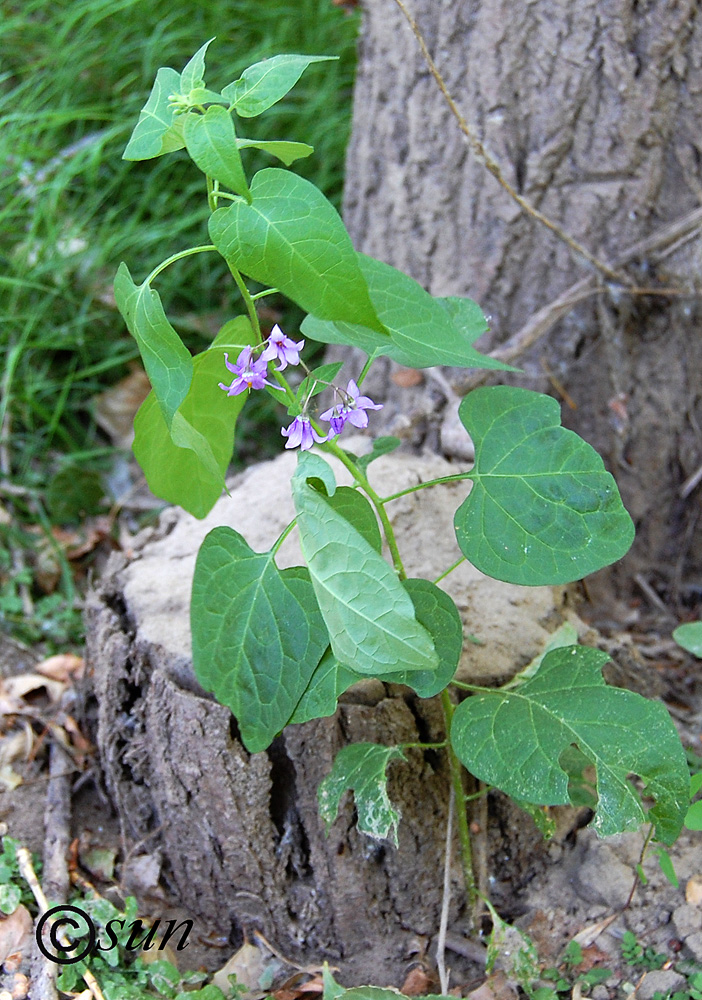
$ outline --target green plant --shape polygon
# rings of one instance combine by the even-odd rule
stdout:
[[[129,132],[129,119],[139,112],[162,54],[183,61],[199,39],[219,32],[239,62],[251,51],[261,58],[283,47],[304,52],[333,45],[342,56],[315,86],[304,81],[289,106],[274,110],[261,125],[264,139],[283,133],[293,115],[323,156],[304,167],[335,204],[340,202],[359,14],[349,15],[327,0],[280,0],[275,5],[239,0],[223,17],[217,6],[203,0],[181,3],[162,0],[76,0],[69,5],[39,0],[8,0],[0,20],[3,71],[0,80],[0,302],[0,501],[19,531],[7,542],[0,509],[0,554],[7,543],[24,568],[0,566],[0,625],[24,642],[48,641],[50,647],[73,645],[82,639],[79,597],[66,565],[54,592],[45,596],[37,582],[37,550],[50,543],[52,525],[65,523],[66,510],[52,510],[46,493],[67,468],[102,477],[101,489],[109,494],[114,451],[105,441],[95,420],[94,397],[125,375],[139,351],[118,320],[111,289],[111,275],[127,248],[135,267],[147,268],[156,253],[173,250],[192,239],[207,217],[197,180],[190,174],[187,157],[177,154],[163,167],[128,163],[119,158]],[[228,309],[225,264],[218,268],[176,266],[162,277],[161,292],[190,351],[197,352],[217,325],[218,312]],[[265,448],[274,405],[260,398],[252,416],[259,424],[257,447]],[[250,461],[255,449],[241,448],[234,460]]]
[[[135,419],[135,452],[155,493],[203,518],[222,492],[238,417],[248,398],[267,394],[288,412],[281,433],[301,453],[291,487],[297,515],[268,552],[256,553],[234,530],[215,527],[198,554],[191,605],[194,668],[200,683],[233,711],[248,751],[263,751],[285,726],[334,713],[339,695],[364,676],[405,684],[423,698],[441,696],[447,728],[444,743],[453,779],[468,896],[476,900],[461,764],[482,781],[530,805],[569,803],[571,778],[582,787],[583,760],[597,770],[594,827],[603,835],[634,829],[647,820],[660,843],[671,844],[680,831],[690,794],[685,755],[666,709],[631,692],[607,687],[600,674],[607,654],[566,641],[546,652],[536,669],[500,690],[455,682],[463,630],[456,606],[435,581],[408,580],[386,507],[403,495],[459,480],[471,480],[473,490],[455,513],[456,540],[464,556],[490,577],[525,585],[567,583],[611,563],[628,551],[634,527],[600,458],[580,437],[562,427],[556,400],[508,385],[477,389],[462,401],[458,415],[476,445],[474,469],[380,497],[369,479],[369,463],[399,443],[382,438],[368,457],[352,454],[337,442],[347,424],[365,428],[379,405],[361,392],[369,368],[382,355],[415,369],[443,364],[507,369],[472,346],[487,326],[482,310],[468,298],[433,298],[412,279],[381,262],[355,252],[339,215],[319,190],[287,167],[310,154],[309,144],[279,137],[274,145],[259,137],[257,118],[284,98],[304,73],[325,73],[328,57],[284,55],[255,63],[215,91],[204,82],[207,42],[179,72],[162,66],[124,154],[132,159],[156,159],[184,148],[204,176],[210,241],[171,255],[137,284],[123,263],[115,279],[115,300],[143,356],[153,390]],[[200,261],[224,261],[243,300],[244,313],[223,323],[209,348],[193,359],[169,321],[154,283],[164,271],[185,260]],[[375,838],[395,840],[399,816],[386,792],[386,767],[420,743],[394,747],[360,744],[343,748],[319,790],[320,811],[327,824],[334,821],[343,793],[354,791],[359,829]],[[308,340],[360,347],[368,361],[346,387],[336,384],[338,364],[311,369],[299,357]],[[264,336],[256,304],[275,289],[308,313],[301,327],[305,342],[288,336],[277,325]],[[280,571],[274,559],[285,537],[296,528],[306,565]],[[250,172],[247,157],[254,147],[279,158],[285,166]],[[332,465],[309,450],[315,444],[349,473],[354,486],[338,486]],[[318,415],[316,394],[330,389],[333,404]],[[638,774],[653,804],[647,808],[629,775]],[[456,707],[449,691],[452,685],[471,694]],[[301,382],[286,377],[301,365],[306,373]],[[381,554],[385,542],[392,564]]]

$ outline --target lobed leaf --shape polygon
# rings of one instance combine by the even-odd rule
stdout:
[[[233,104],[234,109],[239,116],[247,118],[258,116],[283,98],[292,89],[308,66],[317,62],[333,60],[339,58],[334,56],[314,56],[290,54],[282,54],[259,62],[247,68],[239,79],[222,89],[222,95]]]
[[[358,743],[343,747],[336,756],[331,772],[321,783],[318,789],[319,814],[328,827],[337,817],[341,798],[348,789],[354,791],[358,830],[379,841],[389,839],[397,846],[397,827],[400,817],[399,811],[393,807],[387,793],[386,769],[389,762],[395,759],[405,759],[400,747],[388,747],[370,743]]]
[[[194,671],[199,683],[232,711],[238,722],[243,741],[250,753],[265,750],[288,721],[329,641],[321,616],[317,610],[311,583],[301,567],[281,572],[276,567],[272,552],[255,553],[240,534],[227,527],[218,527],[208,534],[198,554],[193,582],[191,614]]]
[[[204,114],[186,113],[183,134],[187,150],[196,165],[205,173],[236,193],[242,195],[250,200],[251,196],[241,160],[234,125],[230,114],[223,106],[214,104],[207,108]]]
[[[239,200],[226,208],[217,209],[209,219],[209,231],[213,242],[225,259],[254,280],[277,288],[307,311],[312,312],[324,319],[345,319],[364,324],[381,333],[384,329],[373,308],[365,281],[349,236],[336,210],[315,186],[301,177],[279,168],[266,168],[255,175],[251,184],[252,205]]]
[[[158,293],[145,282],[139,286],[135,285],[126,264],[121,262],[114,283],[114,291],[116,304],[125,321],[130,332],[137,342],[147,374],[166,423],[170,427],[174,414],[187,395],[192,378],[193,364],[191,355],[167,319]]]
[[[436,670],[438,657],[428,632],[417,620],[412,602],[392,569],[371,545],[318,491],[308,484],[308,478],[317,476],[306,455],[301,455],[292,486],[302,550],[307,563],[321,612],[329,632],[332,650],[341,663],[364,675],[370,675],[407,670]],[[316,455],[317,463],[327,464]]]
[[[455,515],[456,536],[462,552],[484,574],[511,583],[535,586],[572,582],[623,557],[635,536],[632,521],[623,505],[615,482],[595,450],[575,433],[560,426],[560,408],[556,399],[524,389],[499,386],[477,389],[463,399],[458,415],[475,443],[475,466],[470,474],[474,487]]]
[[[180,116],[176,115],[174,106],[169,101],[170,95],[178,93],[180,89],[180,74],[168,67],[163,67],[158,70],[153,87],[123,154],[124,160],[146,160],[184,147],[183,124]]]
[[[568,804],[568,775],[561,763],[562,756],[573,744],[596,766],[598,799],[593,825],[601,837],[638,828],[643,821],[655,822],[657,838],[670,845],[681,830],[689,795],[689,781],[684,750],[665,706],[629,691],[606,686],[600,670],[609,657],[604,651],[578,646],[555,649],[545,657],[537,674],[515,690],[482,692],[463,701],[455,711],[451,731],[451,744],[462,763],[479,779],[497,787],[514,798],[541,805]],[[640,796],[628,777],[637,774],[645,785],[645,794],[656,801],[646,814]]]
[[[515,370],[509,366],[476,351],[472,345],[475,339],[488,328],[479,306],[469,300],[434,298],[411,278],[393,267],[358,253],[359,266],[367,282],[372,303],[383,325],[390,334],[390,340],[362,327],[359,320],[342,322],[340,318],[324,317],[313,309],[302,325],[302,332],[313,339],[326,343],[343,344],[358,347],[370,355],[386,355],[404,366],[418,368],[446,365],[473,368]]]

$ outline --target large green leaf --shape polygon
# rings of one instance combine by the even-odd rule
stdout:
[[[143,160],[155,157],[184,147],[182,118],[176,114],[174,105],[168,100],[170,96],[180,92],[180,74],[168,67],[162,67],[158,71],[152,90],[135,127],[123,155],[124,160]]]
[[[470,476],[474,481],[471,492],[455,514],[455,530],[461,551],[480,571],[499,580],[526,585],[553,585],[574,581],[621,558],[630,547],[634,534],[633,524],[621,501],[616,483],[593,448],[573,432],[560,426],[560,406],[555,399],[529,390],[502,386],[476,389],[462,401],[458,415],[475,443],[475,466]]]
[[[397,846],[397,825],[400,819],[400,812],[392,806],[387,793],[386,767],[392,759],[405,759],[400,747],[388,747],[370,743],[357,743],[343,747],[336,756],[331,772],[321,783],[318,789],[318,798],[320,815],[327,826],[335,821],[341,799],[347,790],[353,790],[357,815],[357,826],[360,831],[375,839],[390,839]]]
[[[313,63],[338,59],[334,56],[314,56],[290,54],[281,54],[254,64],[246,69],[238,80],[223,88],[222,95],[231,102],[238,115],[248,118],[257,116],[282,99],[297,82],[306,68]]]
[[[194,670],[198,681],[235,714],[245,746],[253,753],[266,749],[288,721],[329,641],[308,579],[298,570],[279,572],[271,552],[255,553],[240,534],[227,527],[218,527],[208,534],[198,554],[193,583],[191,606],[191,621]]]
[[[240,155],[233,123],[230,113],[223,107],[215,104],[208,107],[204,114],[186,113],[183,133],[188,153],[199,168],[206,174],[232,190],[250,200],[250,194]]]
[[[255,175],[251,184],[252,205],[239,201],[213,212],[209,222],[210,235],[219,252],[238,269],[257,281],[276,287],[308,312],[313,312],[322,319],[343,319],[361,323],[383,333],[383,328],[372,306],[365,281],[349,236],[336,210],[314,185],[293,173],[277,168],[266,168]]]
[[[355,322],[328,321],[332,317],[324,317],[313,309],[303,322],[302,331],[311,338],[326,343],[339,343],[357,347],[372,355],[386,355],[404,366],[419,368],[446,365],[459,367],[515,370],[508,366],[476,351],[472,345],[475,339],[488,328],[485,319],[477,305],[469,300],[434,298],[409,276],[386,264],[359,253],[358,262],[367,283],[373,305],[381,321],[390,334],[390,340],[379,336]]]
[[[146,371],[165,420],[169,427],[176,411],[186,396],[192,379],[193,363],[191,355],[167,319],[158,293],[145,282],[139,286],[135,285],[126,264],[121,262],[114,283],[115,300],[131,334],[137,341]]]
[[[606,653],[579,645],[551,650],[535,675],[516,690],[482,692],[463,701],[454,713],[450,740],[460,760],[476,777],[518,799],[542,805],[568,804],[568,776],[559,759],[573,744],[596,766],[598,799],[593,825],[601,836],[637,829],[643,821],[654,821],[658,839],[672,844],[681,828],[689,798],[689,780],[685,754],[674,726],[664,706],[632,692],[606,686],[600,672],[608,657]],[[647,814],[639,794],[628,777],[637,774],[645,784],[645,795],[656,800]]]
[[[251,325],[246,317],[240,317],[226,324],[209,349],[194,357],[192,382],[188,393],[178,411],[182,426],[168,428],[153,392],[148,396],[135,417],[135,436],[133,451],[146,477],[149,487],[154,494],[170,503],[178,504],[196,517],[204,518],[220,496],[224,485],[224,476],[232,455],[236,420],[247,398],[247,392],[230,398],[219,388],[218,383],[229,378],[224,364],[223,352],[254,341]],[[187,426],[193,429],[188,437]]]
[[[308,566],[321,612],[329,632],[333,652],[340,662],[365,675],[412,670],[436,670],[438,657],[428,632],[417,620],[412,601],[390,566],[365,538],[307,481],[309,477],[319,477],[315,467],[322,461],[317,455],[315,466],[309,464],[307,455],[301,454],[297,471],[291,481],[302,550]]]

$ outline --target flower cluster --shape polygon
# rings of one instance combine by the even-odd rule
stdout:
[[[300,352],[304,346],[304,339],[296,343],[286,336],[276,323],[265,343],[259,357],[254,357],[254,348],[248,345],[243,348],[234,364],[230,362],[228,354],[224,353],[226,367],[235,377],[229,385],[220,382],[218,386],[230,396],[238,395],[248,389],[260,389],[266,386],[283,392],[282,387],[267,380],[269,361],[278,360],[276,371],[283,371],[289,364],[294,366],[300,363]],[[358,386],[354,380],[349,380],[346,390],[333,387],[338,401],[330,408],[320,415],[320,419],[330,423],[330,428],[325,436],[312,427],[310,418],[304,413],[296,417],[289,426],[281,430],[281,434],[288,439],[284,447],[308,450],[316,443],[323,443],[339,435],[347,422],[358,428],[365,428],[368,424],[367,410],[382,410],[382,404],[375,404],[369,397],[362,395]]]

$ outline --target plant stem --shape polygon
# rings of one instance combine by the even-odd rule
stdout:
[[[262,342],[262,336],[260,326],[253,299],[238,269],[229,261],[226,262],[245,303],[250,322],[258,343]]]
[[[464,473],[456,474],[449,476],[441,477],[421,483],[405,489],[389,496],[382,498],[381,503],[385,504],[392,501],[417,491],[437,485],[453,482],[457,482],[474,478],[473,472],[466,472]]]
[[[357,380],[356,381],[357,386],[360,387],[365,379],[372,364],[375,359],[374,355],[369,355]]]
[[[281,533],[271,548],[271,551],[273,555],[277,554],[282,544],[295,527],[297,522],[295,517]]]
[[[456,803],[457,822],[461,847],[463,875],[468,900],[469,912],[474,911],[478,898],[473,863],[471,837],[466,808],[467,799],[463,785],[463,768],[450,743],[450,730],[454,707],[447,689],[443,690],[441,696],[447,739],[447,750],[452,782]]]
[[[217,210],[217,194],[215,187],[214,179],[208,175],[206,175],[208,205],[212,213]]]
[[[218,249],[213,245],[203,245],[179,252],[173,255],[162,262],[148,275],[145,284],[150,285],[153,280],[164,270],[169,266],[177,261],[202,252],[211,251],[215,251]]]
[[[465,562],[467,557],[463,556],[458,559],[448,568],[436,578],[433,582],[435,585],[445,578],[456,569],[464,562]]]
[[[326,443],[325,448],[335,455],[353,475],[372,503],[381,522],[392,559],[394,568],[400,580],[407,578],[391,522],[383,506],[383,502],[370,485],[366,476],[336,443],[332,441]]]

